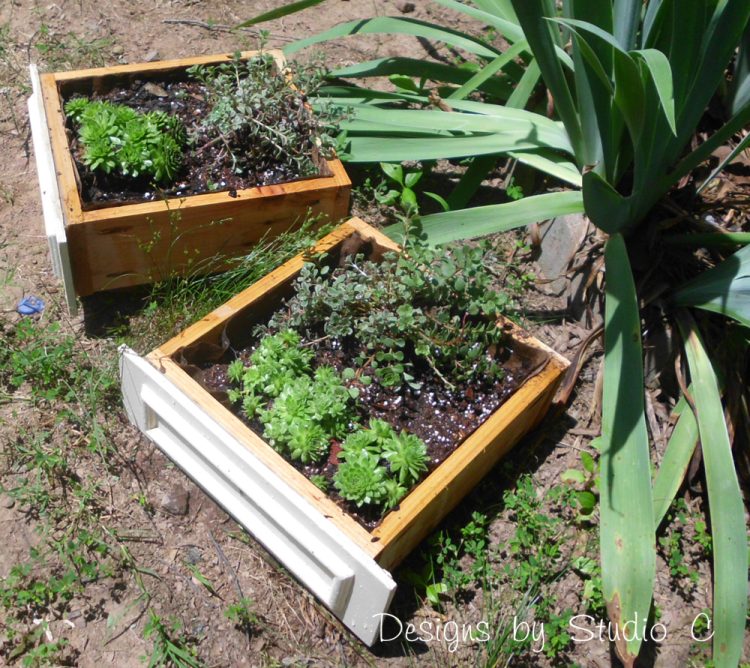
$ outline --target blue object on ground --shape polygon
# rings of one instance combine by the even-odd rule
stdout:
[[[20,315],[32,315],[36,313],[41,313],[44,309],[45,305],[42,299],[34,295],[30,295],[23,298],[19,303],[16,310]]]

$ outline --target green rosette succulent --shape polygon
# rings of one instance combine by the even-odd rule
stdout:
[[[333,479],[335,487],[343,498],[353,502],[359,507],[368,504],[377,504],[382,502],[386,494],[386,470],[379,462],[378,456],[366,451],[361,451],[358,455],[349,457],[339,465],[338,469]]]

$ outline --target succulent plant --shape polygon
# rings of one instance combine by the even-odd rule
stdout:
[[[358,506],[381,503],[386,494],[386,470],[379,462],[378,456],[366,451],[362,451],[357,455],[350,456],[340,464],[334,478],[334,485],[343,498],[353,502]]]
[[[384,498],[383,505],[388,509],[395,507],[407,493],[408,489],[395,479],[390,478],[384,482]]]
[[[391,472],[397,473],[400,484],[408,487],[414,484],[427,469],[427,455],[425,443],[415,435],[402,432],[400,435],[390,440],[386,448],[383,452],[383,457],[388,461]]]
[[[347,436],[338,455],[342,467],[346,463],[357,461],[359,469],[366,464],[376,468],[381,468],[386,472],[381,499],[371,503],[381,503],[387,508],[393,508],[405,495],[409,488],[418,481],[421,475],[427,468],[426,445],[416,436],[402,431],[399,435],[389,423],[379,419],[370,419],[369,429],[358,429]],[[342,493],[343,498],[352,499]]]
[[[79,141],[83,147],[82,160],[90,169],[108,174],[113,173],[132,178],[147,176],[158,182],[168,182],[173,180],[182,162],[183,148],[187,139],[187,133],[181,121],[176,117],[160,112],[141,113],[127,106],[79,97],[69,100],[65,105],[65,113],[77,127]]]

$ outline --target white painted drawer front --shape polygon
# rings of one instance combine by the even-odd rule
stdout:
[[[47,118],[43,101],[37,65],[31,64],[29,68],[33,94],[28,98],[28,107],[32,139],[41,195],[44,223],[55,275],[62,280],[67,304],[72,316],[78,314],[65,227],[65,221],[60,201],[56,172],[48,130]]]
[[[120,352],[120,369],[124,404],[129,419],[187,474],[221,505],[361,639],[370,646],[378,638],[382,613],[387,611],[396,586],[391,576],[310,504],[225,430],[199,406],[180,391],[149,363],[124,346]]]

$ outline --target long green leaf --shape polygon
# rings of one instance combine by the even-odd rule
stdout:
[[[481,11],[456,0],[434,0],[438,3],[464,13],[485,24],[493,27],[511,43],[525,39],[524,34],[517,17],[510,4],[511,2],[496,3],[494,7],[484,9],[481,2],[473,2]],[[572,69],[572,60],[562,46],[556,44],[554,48],[556,54],[561,63],[568,69]],[[530,50],[527,44],[526,51]]]
[[[665,0],[650,0],[646,8],[643,23],[641,41],[641,47],[645,47],[651,44],[655,41],[652,32],[655,28],[658,29],[659,25],[659,16]]]
[[[484,42],[465,33],[414,19],[386,17],[356,20],[340,24],[328,30],[289,44],[283,48],[284,53],[288,55],[315,44],[343,37],[359,34],[378,34],[382,33],[410,35],[443,42],[449,45],[479,56],[493,59],[501,54],[498,50],[488,45]]]
[[[693,413],[683,396],[678,402],[671,415],[678,418],[669,440],[660,465],[654,479],[653,490],[654,514],[654,525],[658,528],[666,515],[684,479],[698,440],[698,427]]]
[[[243,22],[236,26],[236,28],[242,28],[273,20],[301,11],[305,9],[322,3],[325,0],[300,0],[288,4],[261,14]]]
[[[513,43],[524,39],[523,31],[517,21],[506,17],[503,12],[491,11],[487,11],[475,8],[456,0],[433,0],[437,3],[467,15],[477,20],[486,25],[494,27],[498,32],[510,42]]]
[[[523,50],[529,46],[525,40],[521,40],[504,52],[503,54],[492,61],[459,88],[450,95],[448,99],[463,99],[473,92],[498,72],[510,62]]]
[[[582,186],[582,177],[576,165],[565,158],[551,151],[540,150],[531,152],[508,152],[509,157],[513,158],[524,164],[579,188]]]
[[[750,3],[745,0],[726,0],[716,4],[707,26],[701,35],[700,62],[690,72],[687,93],[683,100],[680,94],[679,81],[679,71],[687,68],[689,64],[676,61],[671,56],[669,61],[680,63],[675,76],[675,98],[678,104],[677,115],[678,136],[673,140],[667,157],[671,160],[677,158],[694,133],[696,127],[719,83],[723,81],[727,65],[730,61],[739,43],[750,18]],[[682,20],[682,3],[675,3],[681,6],[675,9],[678,22]],[[675,35],[676,41],[685,41],[685,36],[680,32]]]
[[[742,653],[747,612],[748,570],[748,550],[744,506],[736,472],[716,376],[695,324],[687,313],[681,313],[678,323],[685,339],[688,364],[692,379],[693,393],[706,477],[713,546],[713,597],[714,601],[713,620],[713,661],[717,668],[736,668]]]
[[[692,279],[675,293],[674,302],[679,305],[697,307],[733,318],[744,325],[750,327],[750,244],[716,266]]]
[[[623,50],[629,51],[635,48],[638,29],[640,23],[642,4],[641,0],[614,0],[613,9],[614,35]]]
[[[518,24],[519,22],[512,5],[512,0],[472,0],[472,4],[476,5],[480,9],[486,12],[512,22]]]
[[[750,104],[750,21],[745,29],[739,51],[735,61],[734,73],[730,98],[730,114],[737,114],[741,109]]]
[[[580,193],[566,191],[528,197],[517,201],[463,210],[432,214],[420,218],[429,242],[434,245],[506,231],[566,214],[583,213],[583,205]],[[385,233],[397,240],[403,233],[403,225],[397,224],[385,228]]]
[[[465,208],[484,180],[497,162],[497,156],[490,155],[488,156],[477,156],[472,159],[468,167],[460,179],[458,183],[446,199],[449,209],[453,210]]]
[[[625,231],[632,220],[631,208],[629,199],[622,196],[605,180],[594,171],[583,174],[583,195],[587,214],[594,224],[610,234],[621,233]]]
[[[349,118],[341,122],[341,127],[350,131],[355,130],[358,122],[365,121],[370,123],[369,131],[380,127],[386,133],[392,129],[393,133],[403,134],[407,132],[422,134],[438,131],[466,134],[479,134],[516,135],[526,139],[526,145],[536,144],[538,148],[551,148],[569,153],[571,149],[567,136],[562,127],[540,115],[531,112],[500,107],[498,115],[484,115],[421,109],[402,110],[398,109],[380,110],[365,105],[359,106],[351,105]]]
[[[594,38],[600,40],[602,44],[610,47],[613,58],[614,100],[626,120],[634,145],[638,144],[646,120],[645,113],[645,92],[638,65],[629,53],[621,49],[617,41],[611,34],[591,23],[572,19],[558,18],[556,22],[566,26],[576,36],[577,44],[595,71],[602,73],[606,72],[597,54],[596,50],[581,33],[587,33]]]
[[[388,57],[355,64],[337,69],[330,72],[330,77],[345,78],[361,78],[387,76],[394,74],[399,74],[418,77],[434,81],[459,85],[463,85],[473,77],[474,73],[463,68],[419,59],[400,57]],[[506,99],[512,90],[511,81],[498,77],[493,77],[479,84],[478,89],[500,99]]]
[[[440,137],[438,142],[435,136],[421,138],[415,137],[400,138],[396,133],[378,136],[374,133],[362,137],[350,136],[347,150],[349,162],[401,162],[409,160],[433,160],[497,154],[511,151],[538,150],[539,142],[529,141],[525,133],[510,133],[474,135],[463,137]],[[393,139],[386,142],[386,138]]]
[[[537,61],[533,60],[527,67],[513,92],[507,100],[507,106],[521,109],[526,106],[530,97],[539,81],[541,74]]]
[[[590,54],[584,59],[583,51],[590,46],[577,39],[574,41],[573,56],[575,66],[574,75],[577,104],[582,128],[583,146],[582,164],[602,175],[609,175],[612,171],[610,158],[607,150],[611,143],[608,118],[612,108],[612,93],[608,73],[611,69],[611,48],[600,49],[600,53]],[[597,24],[603,24],[607,21],[612,22],[612,7],[607,3],[578,2],[570,0],[570,15],[577,18],[584,9],[588,20],[596,20]],[[601,71],[596,71],[597,64]]]
[[[655,534],[648,441],[643,400],[643,366],[638,303],[624,239],[616,233],[608,241],[605,248],[606,286],[605,317],[605,350],[602,419],[600,538],[603,590],[610,619],[620,631],[616,646],[617,653],[627,666],[632,666],[639,652],[652,599],[655,570]],[[635,628],[635,637],[628,642],[623,638],[623,628],[626,623]]]
[[[575,154],[580,162],[583,156],[581,126],[571,90],[565,77],[560,58],[556,50],[558,46],[555,26],[545,19],[554,16],[554,5],[543,0],[512,0],[512,4],[539,66],[544,80],[554,98],[557,111],[569,134]]]
[[[672,133],[676,135],[676,124],[672,72],[670,64],[665,55],[653,48],[633,52],[644,64],[649,73],[651,82],[656,90],[661,107]]]

